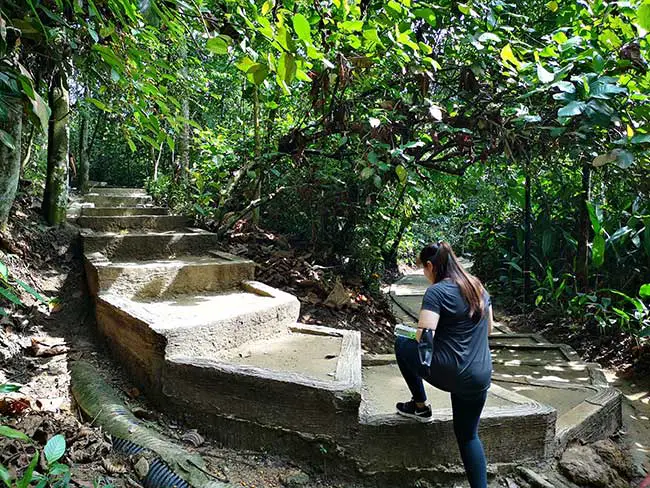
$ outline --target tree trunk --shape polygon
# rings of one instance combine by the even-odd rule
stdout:
[[[576,261],[576,278],[578,291],[586,291],[588,287],[588,272],[589,248],[588,248],[590,233],[590,220],[587,206],[587,202],[591,200],[591,165],[585,162],[582,167],[582,190],[579,203],[580,214],[578,242]]]
[[[0,232],[5,230],[11,207],[14,201],[19,181],[21,162],[22,111],[22,107],[19,99],[10,99],[8,96],[5,101],[7,108],[7,116],[6,120],[0,120],[0,130],[4,131],[11,137],[12,141],[6,141],[12,143],[13,149],[5,144],[7,143],[0,142]]]
[[[49,104],[52,112],[49,123],[48,138],[47,171],[46,184],[42,207],[43,214],[48,224],[53,225],[61,224],[65,221],[68,195],[67,180],[68,176],[69,130],[68,120],[69,112],[69,97],[67,75],[61,67],[54,74],[49,93]],[[62,61],[61,65],[66,66]]]
[[[257,200],[261,199],[262,173],[260,162],[261,158],[260,118],[259,89],[255,84],[253,93],[254,101],[253,119],[254,127],[254,156],[256,167],[256,179],[253,200]],[[252,220],[255,225],[259,225],[260,219],[259,207],[256,207],[254,211]]]
[[[25,169],[28,164],[31,157],[34,139],[36,131],[36,127],[31,123],[30,133],[28,138],[24,155],[22,157],[20,168],[20,176],[22,177]],[[25,127],[23,123],[23,128]]]
[[[530,301],[531,295],[531,257],[532,235],[532,229],[531,222],[532,218],[531,199],[531,183],[529,162],[526,162],[525,169],[525,187],[524,220],[524,245],[523,268],[524,287],[523,292],[523,298],[524,306],[527,307]]]
[[[159,169],[159,165],[163,151],[163,144],[165,143],[161,143],[159,148],[158,155],[154,162],[154,173],[153,177],[154,181],[157,181],[158,177]]]
[[[181,183],[186,183],[188,179],[189,164],[190,158],[190,127],[187,122],[183,122],[182,131],[178,143],[178,158],[181,172],[180,179]],[[181,102],[182,106],[182,116],[188,121],[190,116],[189,105],[189,101],[186,95],[184,96]]]
[[[86,194],[88,190],[89,174],[89,115],[86,107],[82,107],[81,116],[81,123],[79,137],[79,158],[78,181],[78,187],[82,194]]]
[[[397,269],[397,263],[398,252],[399,246],[406,230],[413,220],[414,216],[404,217],[401,221],[400,227],[394,240],[389,250],[384,255],[384,264],[387,269]]]

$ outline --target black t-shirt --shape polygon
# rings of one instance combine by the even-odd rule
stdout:
[[[428,287],[423,298],[422,309],[432,311],[441,315],[433,340],[433,354],[430,375],[426,380],[438,388],[454,393],[485,391],[490,386],[492,363],[488,340],[488,308],[491,302],[488,293],[484,293],[485,312],[480,320],[474,321],[469,315],[469,307],[462,295],[458,285],[447,279]]]

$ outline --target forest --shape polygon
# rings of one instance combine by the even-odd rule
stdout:
[[[63,222],[69,183],[84,192],[90,179],[125,186],[146,186],[154,196],[224,235],[243,219],[280,233],[360,276],[371,287],[400,261],[412,261],[422,243],[444,239],[474,261],[476,273],[491,284],[508,306],[602,331],[623,331],[640,339],[650,334],[648,309],[650,248],[648,91],[650,84],[647,62],[650,6],[647,2],[500,2],[455,3],[343,1],[189,2],[6,1],[0,13],[2,153],[0,222],[6,225],[20,179],[42,199],[42,213],[49,226]]]
[[[592,359],[635,367],[640,375],[650,368],[650,1],[556,0],[437,2],[417,0],[3,0],[0,11],[0,250],[16,253],[27,199],[40,230],[65,226],[69,197],[87,192],[92,182],[145,189],[161,204],[195,219],[195,224],[230,239],[248,230],[276,237],[378,301],[382,285],[414,262],[425,243],[447,240],[494,294],[499,310],[582,345]],[[21,312],[24,293],[48,301],[3,258],[0,262],[0,314],[10,318]]]

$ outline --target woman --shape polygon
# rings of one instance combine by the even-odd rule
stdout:
[[[433,420],[431,408],[427,405],[423,379],[438,388],[451,393],[454,431],[467,475],[472,488],[487,488],[486,461],[482,444],[478,436],[479,419],[485,403],[491,379],[492,364],[487,335],[491,333],[493,319],[490,298],[479,280],[465,271],[448,243],[440,242],[426,246],[420,253],[418,263],[423,266],[424,274],[432,284],[425,292],[419,317],[416,341],[398,336],[395,347],[398,365],[412,395],[411,401],[396,404],[397,413],[425,423]],[[433,336],[433,355],[430,368],[421,366],[418,351],[418,345],[424,329],[430,329]]]

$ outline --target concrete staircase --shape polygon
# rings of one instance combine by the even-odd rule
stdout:
[[[409,394],[391,355],[362,357],[359,332],[298,324],[299,303],[296,297],[254,281],[255,263],[217,250],[217,235],[193,227],[187,218],[168,214],[166,209],[155,207],[141,189],[97,188],[73,207],[70,217],[82,227],[85,266],[90,290],[95,299],[97,324],[114,352],[135,381],[159,407],[179,416],[230,446],[287,452],[312,459],[335,459],[365,473],[382,473],[416,469],[445,471],[444,465],[460,464],[453,433],[448,395],[429,389],[436,420],[424,427],[394,414],[394,402],[408,398]],[[502,328],[492,339],[496,371],[482,423],[482,435],[490,463],[511,463],[548,457],[573,438],[590,438],[613,431],[620,424],[620,397],[607,387],[597,366],[584,364],[566,347],[546,344],[541,337],[511,334]],[[424,285],[418,277],[407,277],[392,287],[396,313],[408,322],[419,307]]]

